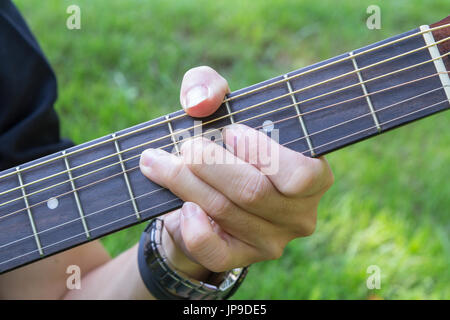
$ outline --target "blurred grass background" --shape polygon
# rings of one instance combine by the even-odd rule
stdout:
[[[58,77],[59,97],[56,107],[61,119],[63,135],[80,143],[179,109],[179,88],[183,73],[193,66],[210,65],[226,77],[234,90],[426,24],[436,22],[450,13],[448,0],[431,1],[407,0],[386,1],[263,1],[111,0],[55,0],[37,1],[15,0],[39,41]],[[327,156],[336,176],[335,184],[320,204],[317,230],[313,236],[291,242],[280,260],[255,264],[235,298],[282,299],[408,299],[450,299],[450,165],[450,112],[445,112]],[[103,242],[112,255],[116,255],[135,243],[145,224],[105,237]],[[365,9],[373,3],[381,7],[381,30],[368,30],[365,23],[368,16]],[[81,7],[81,30],[66,29],[67,8],[72,3]],[[370,264],[381,267],[381,290],[370,290],[366,288],[367,268]]]

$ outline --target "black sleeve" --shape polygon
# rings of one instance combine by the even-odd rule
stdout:
[[[0,0],[0,170],[5,169],[63,149],[73,145],[70,141],[61,139],[59,132],[59,121],[53,106],[57,96],[57,85],[54,73],[35,39],[18,11],[10,0]]]

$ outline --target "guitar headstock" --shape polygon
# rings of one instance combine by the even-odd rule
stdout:
[[[446,27],[442,28],[432,31],[435,41],[439,41],[446,38],[450,37],[450,16],[447,16],[447,17],[440,21],[430,25],[430,28],[433,28],[445,25],[449,25]],[[450,39],[448,40],[441,42],[443,43],[438,44],[439,52],[440,50],[441,55],[448,53],[450,50]],[[442,58],[446,67],[447,71],[450,71],[450,56],[448,55]]]

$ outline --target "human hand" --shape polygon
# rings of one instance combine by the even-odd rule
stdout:
[[[169,260],[175,268],[199,280],[205,279],[210,272],[221,272],[237,267],[246,266],[259,261],[277,259],[281,256],[286,245],[293,239],[310,235],[315,231],[318,203],[333,182],[332,172],[324,158],[312,159],[280,145],[261,132],[241,124],[233,124],[223,130],[223,138],[226,148],[204,138],[187,139],[181,146],[181,155],[177,156],[158,149],[147,149],[141,154],[140,166],[142,173],[151,180],[169,189],[176,195],[185,201],[183,207],[164,216],[163,245]],[[198,67],[190,70],[185,74],[181,87],[180,100],[186,112],[191,116],[202,117],[212,114],[221,104],[228,87],[226,80],[210,67]],[[266,167],[261,165],[261,144],[269,145],[271,151],[276,151],[278,156],[268,160],[276,162],[277,172],[268,174]],[[208,157],[208,161],[193,161]],[[224,157],[232,162],[223,163]]]

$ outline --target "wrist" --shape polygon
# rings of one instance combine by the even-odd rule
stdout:
[[[195,262],[191,259],[178,247],[168,231],[164,225],[162,231],[161,247],[165,254],[170,265],[176,270],[196,280],[201,281],[205,281],[211,276],[212,272],[201,265]]]
[[[208,271],[210,275],[206,281],[193,279],[187,275],[182,276],[183,271],[178,271],[172,266],[162,245],[163,241],[164,227],[164,220],[156,218],[152,220],[142,234],[139,242],[138,251],[138,264],[139,272],[144,283],[150,293],[157,299],[175,300],[192,299],[228,299],[237,290],[247,274],[247,267],[243,268],[236,268],[223,273],[215,273]],[[207,270],[191,260],[186,256],[180,255],[176,250],[171,252],[171,257],[179,267],[188,272],[194,268],[195,272]],[[182,251],[169,240],[166,234],[166,240],[165,249],[168,251],[175,249]]]

